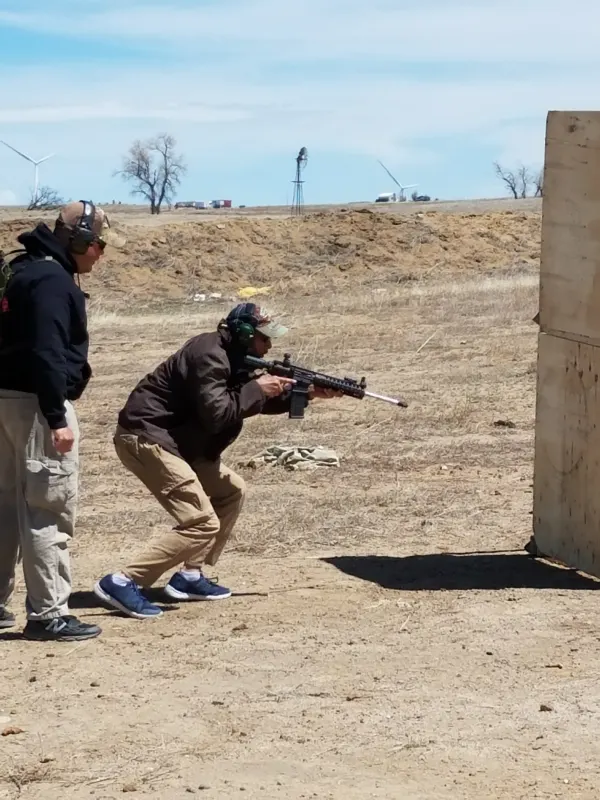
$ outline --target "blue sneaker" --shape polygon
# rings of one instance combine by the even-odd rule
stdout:
[[[123,587],[114,581],[113,577],[110,573],[104,577],[95,585],[94,590],[95,595],[109,605],[121,611],[127,615],[139,619],[155,618],[162,615],[163,611],[157,606],[149,602],[141,593],[140,587],[131,580]]]
[[[199,578],[194,580],[189,580],[178,571],[171,578],[164,590],[169,597],[176,600],[219,600],[229,598],[232,594],[230,589],[219,585],[216,581],[208,579],[201,572]]]

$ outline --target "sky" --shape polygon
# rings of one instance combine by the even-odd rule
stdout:
[[[547,111],[600,109],[600,4],[595,0],[331,0],[13,0],[0,0],[0,138],[36,159],[55,154],[40,167],[40,184],[53,186],[65,199],[137,202],[116,172],[132,142],[166,132],[174,136],[188,168],[175,200],[231,199],[234,205],[288,204],[292,199],[295,158],[301,146],[308,150],[304,189],[305,203],[337,203],[372,200],[380,193],[397,189],[377,161],[381,160],[402,184],[418,184],[418,192],[442,199],[506,196],[506,190],[493,173],[494,160],[511,168],[523,163],[537,170],[543,163]],[[0,204],[27,203],[33,182],[33,166],[0,144]]]

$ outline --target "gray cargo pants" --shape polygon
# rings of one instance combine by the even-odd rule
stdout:
[[[66,456],[57,453],[52,442],[50,430],[41,412],[35,395],[0,389],[0,605],[5,605],[13,594],[16,564],[22,558],[27,594],[27,617],[32,620],[45,620],[69,614],[68,603],[71,590],[71,582],[68,543],[73,536],[78,492],[78,455],[79,437],[77,417],[71,403],[65,403],[66,422],[76,436],[73,448]]]

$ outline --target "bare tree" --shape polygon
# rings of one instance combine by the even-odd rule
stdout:
[[[63,206],[65,201],[60,196],[57,191],[47,186],[38,187],[37,195],[31,194],[30,200],[28,205],[27,210],[48,210],[57,208]]]
[[[505,184],[515,199],[519,199],[519,175],[515,172],[504,169],[498,162],[494,162],[494,166],[496,174]]]
[[[159,214],[163,202],[170,203],[186,169],[182,157],[175,153],[176,141],[170,134],[162,133],[144,142],[136,139],[123,161],[122,169],[115,172],[115,175],[119,175],[127,182],[132,183],[131,194],[143,195],[150,204],[151,214]]]
[[[531,174],[529,170],[526,166],[521,165],[518,169],[517,173],[518,181],[518,185],[519,195],[521,199],[525,199],[528,195],[529,186],[533,179]]]
[[[528,197],[530,187],[536,190],[534,196],[541,197],[543,188],[543,170],[534,173],[529,167],[522,165],[515,169],[511,170],[506,169],[496,162],[494,162],[494,167],[496,175],[505,183],[511,194],[516,199],[524,199]]]

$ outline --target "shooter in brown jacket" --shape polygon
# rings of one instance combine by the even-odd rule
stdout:
[[[170,579],[163,591],[174,600],[217,600],[230,597],[232,591],[203,576],[203,564],[214,565],[222,552],[242,508],[245,486],[243,479],[221,463],[221,454],[240,435],[244,419],[259,414],[281,414],[289,410],[289,379],[268,375],[253,379],[243,360],[246,354],[264,357],[271,347],[271,340],[286,333],[288,329],[263,314],[256,304],[245,303],[235,307],[219,325],[216,331],[195,336],[138,383],[120,413],[114,443],[122,464],[139,478],[176,522],[176,526],[124,569],[104,576],[95,586],[93,591],[103,601],[132,617],[143,619],[162,615],[161,609],[143,596],[141,589],[150,586],[168,570],[184,565]],[[329,390],[312,389],[309,398],[335,396]]]

